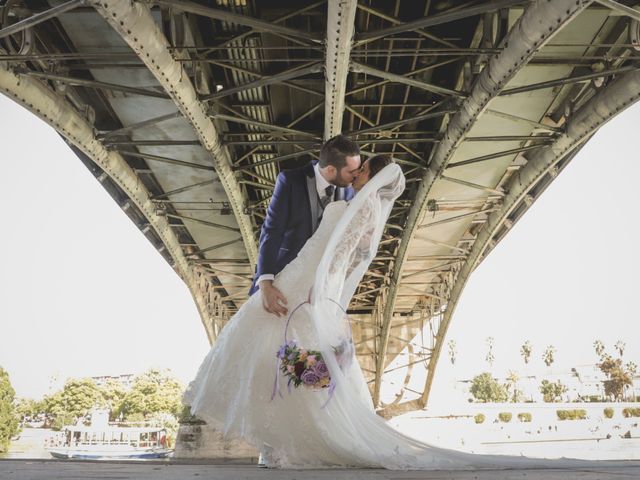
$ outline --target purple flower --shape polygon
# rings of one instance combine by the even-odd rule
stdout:
[[[309,369],[308,369],[303,372],[301,376],[301,380],[307,385],[313,385],[319,382],[320,378],[313,370]]]
[[[287,344],[283,344],[280,348],[277,353],[277,358],[283,359],[287,356],[286,355]]]
[[[321,360],[314,366],[314,370],[316,374],[319,378],[323,378],[329,376],[329,371],[327,366],[323,359]]]

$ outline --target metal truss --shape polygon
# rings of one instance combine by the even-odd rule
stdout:
[[[245,197],[231,167],[232,163],[227,149],[220,144],[218,132],[212,121],[207,115],[207,108],[199,101],[195,88],[181,63],[174,58],[166,38],[159,29],[149,9],[145,4],[123,0],[111,0],[107,2],[93,1],[92,4],[97,10],[125,40],[171,97],[185,118],[189,120],[197,134],[201,144],[210,153],[219,180],[223,185],[243,237],[246,251],[252,265],[257,262],[257,247],[254,236],[251,220],[245,212],[247,202]]]
[[[513,179],[500,209],[492,213],[479,231],[470,251],[459,271],[449,294],[447,306],[437,336],[436,347],[431,358],[437,361],[443,344],[443,339],[463,289],[471,273],[481,260],[496,243],[501,229],[509,230],[520,216],[531,206],[538,196],[558,175],[558,164],[562,162],[562,169],[571,160],[579,148],[604,124],[627,108],[640,100],[640,69],[622,75],[601,91],[571,117],[568,119],[565,131],[554,143],[536,151],[529,159],[526,166],[520,170],[517,177]],[[435,370],[435,362],[429,365],[427,381],[419,402],[420,406],[426,404],[433,382]],[[521,209],[516,216],[514,211]]]
[[[149,233],[149,225],[161,241],[160,249],[168,252],[172,261],[172,266],[188,287],[193,297],[211,342],[217,336],[216,323],[221,319],[228,318],[229,314],[221,300],[219,293],[210,288],[210,282],[196,269],[190,266],[178,239],[164,215],[159,215],[148,191],[140,182],[135,172],[118,152],[108,149],[96,136],[93,126],[67,101],[40,81],[29,76],[17,73],[8,67],[6,63],[0,62],[0,90],[9,97],[51,126],[71,144],[79,149],[93,161],[103,172],[98,178],[102,183],[107,175],[122,191],[128,199],[123,208],[131,208],[132,202],[148,222],[148,226],[141,227],[144,234]]]
[[[573,134],[585,105],[602,105],[607,90],[615,106],[625,97],[622,78],[631,79],[637,72],[637,54],[632,51],[639,13],[616,1],[596,0],[588,15],[601,16],[605,38],[590,35],[588,44],[554,45],[549,39],[592,4],[584,0],[492,0],[468,3],[397,0],[376,3],[306,0],[288,5],[260,0],[238,2],[93,0],[73,0],[45,11],[16,10],[11,21],[0,26],[0,45],[19,44],[23,37],[38,38],[28,49],[11,48],[0,52],[0,66],[10,73],[1,83],[12,86],[18,72],[24,87],[57,94],[70,118],[84,118],[80,131],[92,128],[92,140],[70,140],[105,169],[103,185],[110,185],[109,176],[128,194],[134,179],[142,186],[126,204],[128,214],[140,207],[144,233],[154,238],[193,293],[211,341],[245,299],[257,252],[257,237],[278,173],[316,158],[322,140],[344,131],[360,145],[364,158],[384,152],[393,156],[406,174],[407,190],[394,206],[377,253],[351,304],[359,358],[380,413],[386,416],[425,406],[444,337],[455,305],[471,271],[495,245],[594,130]],[[402,369],[423,363],[428,367],[428,380],[422,392],[408,390],[409,371],[402,391],[419,397],[407,402],[401,394],[389,406],[380,403],[380,388],[391,359],[406,354]],[[83,43],[83,30],[71,28],[78,11],[115,41],[98,51],[74,47]],[[552,166],[532,175],[528,190],[515,199],[512,178],[533,169],[532,159]],[[546,113],[531,115],[507,107],[535,95],[544,96]],[[128,117],[117,106],[152,105],[152,115]],[[523,68],[549,68],[552,74],[529,80]],[[484,122],[523,126],[511,132],[485,128]],[[557,161],[546,156],[572,145]],[[423,330],[425,345],[417,345],[411,339]],[[605,6],[623,15],[607,18]],[[133,51],[122,51],[120,36]],[[603,100],[595,101],[597,89]]]
[[[428,207],[428,196],[436,179],[441,177],[453,153],[464,140],[473,125],[492,99],[496,97],[508,82],[534,55],[551,37],[586,7],[591,2],[577,2],[573,0],[556,0],[552,2],[538,0],[530,5],[502,43],[503,48],[498,54],[491,56],[489,63],[476,79],[470,94],[463,102],[458,112],[452,117],[440,142],[433,153],[429,168],[424,174],[405,225],[403,241],[399,247],[384,311],[381,335],[381,346],[376,367],[376,380],[374,386],[374,403],[379,404],[381,386],[388,345],[388,340],[403,271],[409,251],[408,247],[419,226],[419,221]],[[429,364],[429,378],[433,378],[433,373],[438,359],[439,347],[437,347]],[[425,406],[430,384],[428,380],[425,390],[426,394],[421,397],[420,404]],[[436,345],[440,345],[447,328],[437,334]],[[445,291],[440,295],[446,299],[449,293]]]
[[[328,139],[342,132],[343,115],[345,107],[345,95],[349,70],[351,46],[354,33],[354,25],[357,7],[357,2],[347,2],[339,0],[329,0],[327,12],[326,55],[325,68],[325,94],[324,139]]]

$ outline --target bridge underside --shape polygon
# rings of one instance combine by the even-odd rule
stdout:
[[[278,172],[314,160],[321,141],[342,131],[357,140],[365,155],[392,153],[405,172],[408,188],[393,210],[378,252],[351,305],[359,357],[382,415],[390,415],[425,406],[452,313],[470,274],[603,123],[639,99],[640,91],[638,11],[630,8],[633,2],[557,0],[430,1],[298,1],[220,0],[196,3],[186,1],[72,0],[65,3],[41,0],[6,0],[0,11],[0,90],[55,128],[190,288],[211,342],[246,298],[255,265],[258,235]],[[380,404],[380,388],[387,367],[398,355],[426,366],[428,374],[423,391],[400,390],[393,405]],[[425,342],[413,339],[424,328]]]

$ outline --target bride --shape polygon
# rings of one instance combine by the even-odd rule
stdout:
[[[228,437],[241,437],[266,455],[267,466],[285,468],[374,467],[394,469],[458,469],[514,465],[525,466],[524,459],[467,454],[424,444],[399,433],[375,413],[366,381],[356,359],[345,310],[377,250],[384,226],[395,200],[404,190],[405,180],[401,170],[388,156],[380,155],[366,161],[354,186],[358,193],[351,202],[337,201],[327,205],[319,229],[307,242],[296,258],[275,277],[274,284],[288,300],[289,318],[284,320],[264,311],[258,291],[246,302],[223,329],[185,394],[184,402],[191,407],[191,412]]]

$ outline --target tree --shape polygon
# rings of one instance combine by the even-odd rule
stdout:
[[[11,385],[8,373],[0,366],[0,452],[7,452],[11,438],[19,432],[19,422],[16,414],[14,400],[15,402],[15,391]]]
[[[19,419],[23,420],[26,418],[32,419],[40,413],[44,412],[44,407],[42,403],[32,399],[20,398],[16,403],[16,413]]]
[[[448,349],[450,360],[452,365],[455,364],[457,351],[456,350],[456,343],[454,340],[450,340],[447,345],[448,345]]]
[[[621,358],[615,359],[609,355],[604,355],[601,360],[601,363],[597,365],[603,373],[607,376],[607,379],[603,381],[605,391],[605,395],[617,400],[622,400],[624,396],[624,391],[626,387],[634,385],[632,379],[633,374],[629,371],[628,366],[623,366]]]
[[[122,404],[125,398],[127,393],[121,383],[114,379],[108,379],[105,385],[100,388],[103,400],[110,412],[110,420],[114,421],[122,408]]]
[[[494,338],[493,337],[486,337],[486,342],[488,349],[485,359],[489,365],[491,368],[495,359],[493,352],[494,340]]]
[[[507,377],[505,386],[512,402],[516,403],[519,402],[522,395],[522,391],[517,388],[517,384],[519,380],[519,376],[518,376],[517,372],[510,370]]]
[[[568,389],[559,379],[557,382],[553,383],[546,380],[542,380],[540,387],[540,392],[542,393],[544,402],[548,402],[549,403],[558,401],[558,402],[562,400],[562,395],[568,391]]]
[[[556,348],[552,345],[548,345],[543,353],[543,354],[542,358],[547,367],[551,366],[551,364],[553,364],[555,360],[554,356],[556,352]]]
[[[595,350],[596,356],[601,357],[605,349],[604,343],[600,340],[599,339],[595,340],[593,345]]]
[[[625,369],[629,374],[631,378],[632,382],[632,383],[630,387],[631,391],[631,399],[632,401],[636,401],[635,392],[633,383],[633,379],[635,376],[637,372],[638,367],[636,363],[634,362],[629,362],[625,365]]]
[[[68,379],[63,388],[64,389],[44,398],[45,412],[50,420],[52,420],[54,429],[58,429],[62,427],[66,424],[72,423],[78,418],[84,417],[95,407],[107,407],[106,403],[100,390],[92,379],[87,378],[83,379]]]
[[[474,377],[470,388],[470,392],[478,401],[486,403],[489,402],[506,402],[509,396],[506,388],[493,378],[489,372],[485,372]]]
[[[530,363],[529,362],[532,351],[532,346],[529,340],[527,340],[521,347],[520,352],[521,356],[522,356],[525,363],[526,364]]]
[[[132,390],[126,394],[121,404],[121,412],[127,420],[133,415],[140,414],[147,418],[158,413],[169,413],[178,417],[182,409],[181,397],[182,399],[183,388],[177,380],[171,375],[169,371],[163,371],[156,369],[150,369],[149,371],[135,378]]]

